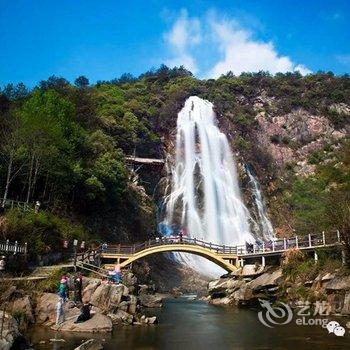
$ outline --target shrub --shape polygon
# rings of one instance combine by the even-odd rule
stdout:
[[[88,236],[81,225],[74,224],[67,219],[61,218],[51,213],[43,211],[36,213],[32,211],[24,212],[17,209],[11,209],[6,214],[6,225],[0,228],[4,237],[10,240],[16,240],[22,243],[27,242],[28,244],[28,252],[33,258],[48,251],[60,251],[61,243],[63,239],[73,240],[71,239],[88,240]]]

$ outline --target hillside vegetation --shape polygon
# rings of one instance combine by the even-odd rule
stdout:
[[[148,190],[148,195],[131,180],[132,176],[125,163],[125,155],[135,154],[144,157],[164,158],[164,152],[171,152],[177,113],[188,96],[197,95],[214,103],[221,129],[228,135],[240,165],[250,163],[261,183],[268,203],[269,212],[278,235],[340,229],[345,237],[349,237],[350,197],[350,144],[348,140],[350,127],[350,76],[335,76],[331,73],[320,73],[302,76],[298,73],[277,74],[273,76],[263,72],[243,74],[237,77],[229,73],[216,80],[199,80],[182,67],[172,69],[162,66],[137,78],[125,73],[118,79],[90,84],[86,77],[78,77],[73,84],[64,79],[52,76],[30,90],[22,84],[4,86],[0,95],[0,195],[4,203],[9,199],[31,203],[41,201],[41,209],[38,214],[8,208],[0,219],[0,231],[3,238],[30,242],[33,254],[43,253],[49,245],[52,250],[60,249],[62,239],[76,238],[89,241],[114,240],[136,241],[150,237],[156,233],[156,204],[151,196],[155,183],[138,182]],[[244,187],[247,180],[241,170],[241,179]]]

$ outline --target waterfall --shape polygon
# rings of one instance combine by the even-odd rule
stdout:
[[[229,245],[239,245],[252,240],[248,221],[249,213],[242,201],[239,186],[235,162],[226,137],[219,129],[216,124],[216,119],[212,103],[195,96],[187,98],[183,108],[178,115],[177,124],[176,149],[176,157],[174,166],[172,170],[171,187],[171,193],[165,198],[166,216],[162,224],[168,228],[185,228],[189,237],[200,239],[213,243]],[[197,257],[181,254],[181,259],[191,266],[209,275],[223,271],[209,262]]]
[[[246,167],[246,171],[249,178],[249,183],[251,187],[254,201],[257,211],[257,222],[260,235],[262,239],[270,240],[274,238],[274,231],[271,223],[268,217],[267,212],[266,205],[262,195],[262,192],[259,183],[253,173],[248,164]]]

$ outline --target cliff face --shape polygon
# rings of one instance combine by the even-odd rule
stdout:
[[[311,112],[303,107],[298,106],[286,113],[278,107],[280,102],[276,96],[267,96],[266,92],[262,90],[256,97],[249,99],[242,96],[236,96],[240,108],[249,108],[251,115],[245,121],[240,114],[234,114],[228,107],[220,110],[221,104],[215,105],[220,128],[228,136],[237,159],[240,178],[246,203],[251,206],[252,194],[248,184],[248,178],[244,169],[246,164],[251,165],[262,187],[263,195],[267,203],[268,213],[278,234],[284,235],[293,234],[294,228],[291,207],[286,199],[291,197],[293,183],[313,176],[317,178],[317,167],[321,164],[331,164],[334,159],[334,154],[348,138],[350,134],[350,106],[344,103],[332,104],[327,107],[328,112],[342,113],[345,122],[340,126],[333,123],[324,113],[315,111]],[[175,138],[174,129],[170,128],[165,138],[166,142],[165,153],[171,163],[174,157]],[[159,191],[163,191],[165,186],[160,186]]]
[[[250,164],[262,187],[263,194],[267,202],[268,212],[277,233],[281,235],[291,234],[295,229],[292,211],[294,203],[289,201],[293,195],[293,187],[296,182],[311,179],[319,179],[319,169],[323,166],[336,166],[344,161],[335,156],[336,152],[346,144],[350,134],[350,106],[345,103],[336,103],[326,106],[326,112],[322,110],[309,111],[305,107],[297,106],[286,113],[278,107],[281,102],[276,96],[267,96],[266,92],[262,91],[256,97],[249,99],[242,96],[238,97],[240,108],[249,108],[250,116],[244,119],[228,110],[218,110],[219,123],[222,130],[229,138],[237,159],[244,195],[247,203],[251,203],[251,195],[248,184],[248,179],[244,169],[245,164]],[[328,116],[333,113],[342,115],[343,122],[339,125]]]
[[[328,119],[321,115],[314,115],[303,109],[299,108],[285,115],[276,116],[272,116],[264,111],[258,113],[256,118],[260,129],[256,132],[256,139],[260,146],[266,149],[277,166],[281,167],[289,163],[296,163],[297,169],[303,171],[300,175],[308,175],[314,169],[308,162],[308,157],[314,152],[321,150],[328,144],[333,144],[347,135],[347,129],[336,130],[330,123]]]

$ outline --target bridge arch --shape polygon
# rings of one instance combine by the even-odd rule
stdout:
[[[178,243],[173,243],[171,244],[164,244],[157,246],[152,246],[128,255],[115,253],[107,252],[102,253],[102,258],[107,259],[113,259],[119,262],[121,267],[125,267],[134,262],[135,261],[153,254],[169,252],[182,252],[194,254],[205,258],[221,267],[227,271],[232,272],[237,270],[237,256],[230,254],[226,256],[222,254],[219,254],[214,250],[198,245]]]

